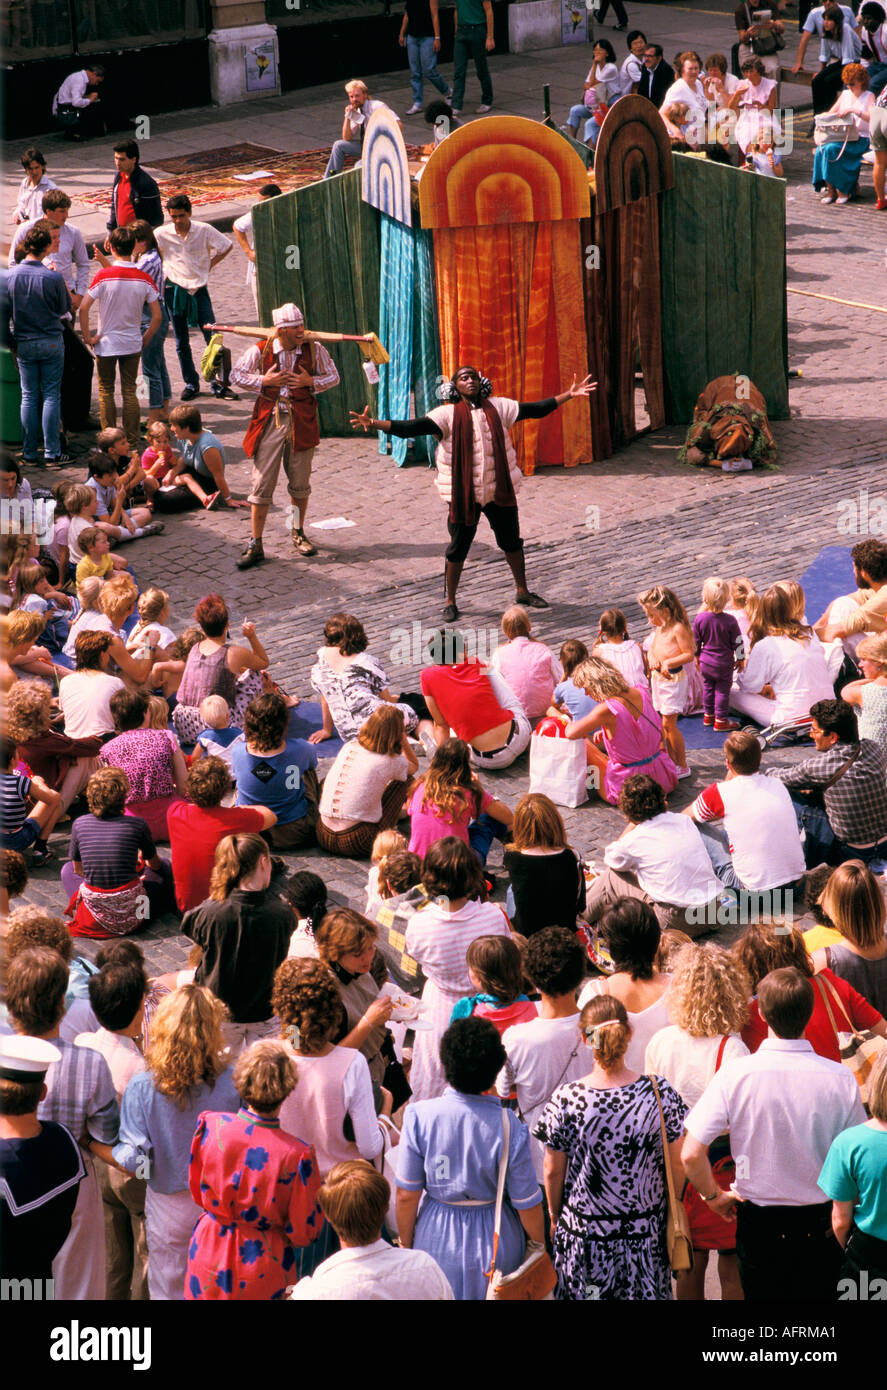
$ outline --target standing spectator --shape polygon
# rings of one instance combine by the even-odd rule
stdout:
[[[668,1300],[673,1296],[666,1249],[667,1193],[666,1164],[670,1166],[674,1187],[681,1187],[680,1143],[686,1106],[667,1080],[639,1074],[626,1057],[633,1031],[623,1003],[613,998],[592,999],[582,1010],[579,1025],[594,1062],[592,1072],[555,1090],[533,1132],[545,1144],[544,1175],[549,1212],[554,1230],[554,1262],[559,1277],[555,1297],[562,1300]],[[668,1142],[663,1153],[662,1123]]]
[[[105,70],[101,64],[93,64],[67,77],[53,99],[52,113],[68,139],[81,141],[105,133],[105,113],[97,88],[104,80]]]
[[[730,732],[741,727],[739,723],[729,719],[729,705],[734,665],[742,655],[742,635],[736,619],[724,612],[729,596],[729,585],[719,577],[715,576],[705,580],[702,592],[702,607],[694,619],[692,629],[695,640],[703,686],[703,724],[713,726],[716,732]]]
[[[62,1059],[56,1046],[39,1038],[0,1037],[0,1216],[3,1232],[3,1275],[11,1281],[37,1280],[41,1289],[52,1283],[52,1263],[67,1238],[80,1186],[86,1175],[80,1148],[66,1127],[38,1119],[37,1110],[46,1095],[45,1075],[49,1067]]]
[[[17,225],[32,222],[41,216],[43,194],[58,186],[46,175],[46,161],[41,151],[33,146],[27,148],[21,156],[20,163],[25,172],[20,184],[18,196],[12,216],[13,223]]]
[[[341,138],[333,144],[324,178],[328,178],[341,172],[346,156],[360,156],[369,116],[377,109],[390,109],[385,102],[370,98],[366,84],[359,80],[352,80],[344,85],[349,102],[344,114]]]
[[[624,1005],[631,1034],[626,1041],[625,1065],[639,1072],[643,1070],[647,1044],[656,1032],[668,1025],[671,975],[659,969],[656,963],[661,939],[661,931],[655,914],[650,906],[635,899],[621,898],[602,918],[600,931],[613,961],[614,973],[607,978],[590,980],[581,990],[578,1001],[581,1009],[597,996],[610,995]]]
[[[291,1296],[292,1301],[453,1301],[453,1290],[439,1265],[426,1253],[391,1245],[381,1237],[391,1193],[387,1180],[363,1159],[339,1163],[328,1173],[318,1196],[319,1205],[338,1238],[342,1249],[319,1265],[312,1276],[299,1280]]]
[[[450,1025],[440,1041],[440,1066],[448,1084],[442,1096],[409,1105],[398,1150],[397,1223],[402,1248],[423,1250],[440,1265],[458,1300],[483,1300],[487,1285],[486,1275],[495,1252],[497,1270],[508,1275],[522,1263],[529,1246],[541,1246],[544,1238],[541,1196],[531,1162],[528,1129],[516,1116],[503,1109],[492,1087],[506,1059],[500,1035],[486,1018],[464,1018]],[[499,1248],[494,1252],[494,1201],[504,1144],[508,1146]]]
[[[531,1155],[538,1182],[543,1185],[544,1148],[533,1132],[544,1107],[557,1088],[586,1074],[588,1061],[579,1027],[580,1012],[576,1002],[576,994],[585,976],[587,957],[574,932],[551,926],[537,933],[528,944],[523,961],[524,971],[541,995],[538,1018],[510,1027],[503,1036],[506,1062],[497,1080],[497,1090],[502,1100],[516,1094],[518,1111],[531,1131]]]
[[[81,1033],[74,1039],[77,1047],[91,1049],[106,1059],[119,1105],[131,1077],[145,1068],[144,1057],[136,1039],[141,1037],[148,980],[143,965],[116,961],[105,966],[89,979],[89,1001],[99,1028]],[[106,1264],[106,1301],[143,1301],[147,1299],[147,1249],[144,1212],[146,1187],[144,1178],[103,1163],[98,1170],[103,1204]]]
[[[185,386],[181,399],[188,402],[199,395],[199,377],[192,358],[189,334],[192,326],[199,326],[207,343],[213,334],[204,325],[214,322],[215,316],[207,285],[210,272],[233,250],[233,243],[209,223],[191,220],[192,203],[186,194],[178,194],[168,200],[167,205],[171,225],[165,224],[156,228],[156,239],[163,258],[166,277],[166,306],[173,324],[179,361]],[[222,380],[212,382],[212,393],[218,397],[235,398],[228,385],[227,366],[223,366]],[[223,354],[222,363],[227,364],[231,357]]]
[[[134,139],[125,139],[114,145],[114,160],[117,172],[112,186],[110,216],[107,226],[110,232],[119,227],[126,227],[139,220],[146,221],[153,228],[163,223],[163,215],[160,191],[156,182],[141,168],[139,146]],[[109,238],[105,244],[105,249],[109,250]]]
[[[38,466],[38,440],[42,421],[45,463],[70,463],[70,457],[62,452],[60,437],[61,388],[64,360],[63,317],[71,312],[71,300],[63,275],[42,264],[57,231],[46,219],[33,224],[23,242],[25,258],[8,277],[13,328],[21,385],[21,420],[23,435],[23,463]]]
[[[339,384],[339,374],[328,353],[319,342],[306,342],[303,312],[294,304],[288,303],[272,310],[272,322],[277,331],[273,339],[258,343],[239,359],[233,380],[257,396],[244,442],[244,451],[253,461],[250,496],[251,516],[251,539],[236,565],[244,570],[265,559],[262,540],[265,523],[281,468],[285,470],[291,505],[293,545],[300,554],[311,557],[317,552],[304,533],[314,452],[320,441],[316,395]],[[293,513],[298,510],[298,524]]]
[[[836,865],[848,859],[861,859],[865,864],[887,856],[887,755],[877,743],[859,737],[855,709],[843,699],[827,699],[811,706],[811,734],[817,753],[790,768],[770,769],[768,774],[796,794],[792,797],[806,836],[804,851],[808,868],[825,861]],[[810,794],[821,797],[824,809],[810,799]]]
[[[145,1202],[149,1293],[152,1300],[183,1300],[189,1244],[194,1225],[201,1212],[188,1190],[190,1150],[199,1116],[209,1109],[236,1113],[239,1101],[221,1029],[226,1009],[207,989],[187,983],[163,998],[154,1017],[146,1057],[147,1069],[133,1076],[122,1099],[119,1142],[114,1147],[114,1160],[129,1171],[146,1171],[148,1184]]]
[[[123,406],[123,426],[131,449],[136,449],[139,442],[140,406],[135,392],[141,351],[161,327],[162,320],[157,290],[149,275],[132,265],[135,237],[130,227],[119,227],[109,237],[113,255],[112,264],[98,272],[81,304],[80,320],[84,341],[95,349],[98,365],[100,418],[103,430],[117,426],[117,411],[114,396],[115,375],[119,367]],[[89,311],[93,302],[98,302],[100,325],[98,332],[92,333],[89,326]],[[143,306],[150,306],[150,321],[143,335],[141,326]]]
[[[183,914],[203,903],[210,896],[210,881],[214,868],[216,847],[225,837],[262,832],[276,823],[276,814],[264,806],[234,807],[220,804],[232,789],[231,774],[220,757],[211,756],[200,759],[189,768],[186,786],[187,800],[174,801],[167,814],[172,867],[177,907]]]
[[[256,257],[254,246],[254,236],[252,220],[252,209],[234,221],[232,230],[238,243],[247,258],[247,267],[246,282],[251,290],[257,314],[258,314]],[[263,201],[280,196],[282,191],[277,184],[269,183],[259,187],[259,200]]]
[[[864,1123],[865,1116],[856,1081],[846,1067],[817,1056],[803,1034],[813,1010],[814,989],[799,971],[789,968],[772,971],[758,986],[758,1004],[771,1033],[755,1054],[724,1063],[688,1115],[682,1157],[687,1176],[712,1212],[727,1215],[737,1207],[737,1256],[745,1301],[833,1298],[842,1252],[831,1230],[831,1208],[816,1183],[833,1140],[849,1126]],[[722,1191],[714,1179],[706,1153],[709,1144],[727,1130],[736,1167],[735,1191]]]
[[[423,109],[423,77],[427,79],[448,102],[452,95],[452,90],[438,72],[436,56],[440,50],[439,0],[406,0],[404,15],[398,41],[400,45],[407,48],[410,69],[413,104],[406,114],[410,116],[421,113]]]
[[[879,1276],[882,1290],[887,1276],[887,1123],[887,1053],[883,1051],[872,1072],[869,1085],[869,1108],[872,1116],[867,1122],[850,1128],[837,1135],[830,1148],[817,1184],[832,1201],[831,1227],[844,1252],[839,1290],[846,1290],[848,1281],[857,1291],[868,1273],[870,1289],[875,1281],[871,1276]],[[852,1296],[839,1291],[839,1297]]]
[[[682,814],[690,816],[699,824],[706,850],[719,879],[731,889],[757,893],[793,890],[805,872],[804,852],[790,798],[773,789],[772,780],[760,772],[761,747],[754,733],[742,730],[729,734],[723,746],[727,773],[724,780],[710,784]],[[723,821],[723,826],[714,827],[715,821]]]
[[[165,302],[165,276],[157,242],[150,224],[144,220],[134,222],[132,229],[135,237],[136,267],[151,278],[157,292],[161,316],[160,325],[153,336],[142,341],[142,368],[149,390],[148,425],[160,421],[168,421],[171,396],[171,385],[165,359],[165,344],[169,327],[169,316]],[[151,312],[147,303],[143,306],[141,327],[144,334],[150,324]]]
[[[256,1041],[278,1033],[278,1024],[272,1013],[271,994],[275,971],[285,959],[296,921],[291,908],[269,889],[272,872],[270,850],[260,834],[227,835],[217,846],[208,899],[184,916],[181,931],[203,949],[195,977],[195,983],[206,987],[227,1006],[230,1021],[222,1026],[232,1057]]]
[[[482,900],[486,897],[481,865],[469,846],[452,836],[435,842],[425,856],[422,881],[432,901],[424,910],[413,915],[406,931],[405,952],[420,964],[426,979],[422,998],[429,1008],[426,1018],[432,1029],[416,1034],[410,1080],[414,1101],[441,1096],[446,1084],[440,1058],[440,1043],[458,999],[473,991],[466,961],[467,948],[479,936],[510,935],[507,919],[498,905]]]
[[[479,115],[491,110],[493,102],[493,90],[486,55],[495,49],[493,12],[491,0],[456,0],[454,19],[455,36],[454,43],[454,74],[452,96],[453,115],[458,118],[462,113],[469,56],[473,58],[481,90],[481,104],[476,110]]]
[[[259,1040],[237,1060],[232,1076],[242,1104],[236,1113],[201,1113],[191,1146],[189,1184],[193,1200],[203,1209],[189,1245],[185,1300],[278,1300],[284,1297],[299,1248],[311,1244],[322,1234],[323,1216],[316,1202],[320,1181],[314,1149],[280,1129],[279,1108],[297,1085],[297,1068],[280,1043]]]
[[[53,1063],[46,1075],[47,1092],[36,1110],[38,1119],[65,1125],[80,1145],[87,1174],[80,1186],[69,1235],[52,1263],[55,1296],[60,1299],[89,1300],[105,1297],[105,1251],[100,1190],[93,1156],[111,1163],[111,1144],[118,1138],[119,1110],[112,1078],[104,1057],[58,1038],[65,1007],[65,994],[68,984],[68,969],[61,955],[45,946],[22,951],[9,965],[6,1004],[14,1031],[51,1042],[61,1054],[60,1060]]]
[[[612,27],[619,32],[627,29],[628,17],[622,0],[600,0],[593,10],[594,22],[602,24],[611,3],[618,22]]]

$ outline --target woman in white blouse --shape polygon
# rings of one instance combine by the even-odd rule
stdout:
[[[699,139],[704,141],[709,99],[700,77],[702,65],[699,53],[689,50],[677,55],[680,68],[680,77],[667,89],[659,113],[664,113],[665,108],[675,102],[685,102],[689,106],[691,119],[696,122],[699,128]]]
[[[822,646],[811,629],[797,619],[788,592],[779,585],[772,585],[762,596],[757,617],[751,628],[752,648],[745,666],[736,679],[730,696],[730,708],[749,716],[764,727],[779,723],[786,723],[806,717],[812,705],[819,701],[834,698],[834,690]]]
[[[815,189],[822,190],[821,203],[844,205],[848,203],[856,190],[863,156],[869,148],[870,116],[874,98],[869,88],[869,73],[862,64],[854,62],[846,65],[842,71],[843,90],[827,114],[849,116],[852,121],[854,133],[848,140],[838,137],[818,147],[814,155],[812,181]]]
[[[739,1034],[747,1020],[750,982],[738,960],[718,945],[693,945],[684,946],[675,963],[669,1000],[670,1025],[658,1031],[647,1045],[644,1070],[667,1078],[690,1109],[694,1106],[721,1065],[749,1053]],[[698,1198],[687,1203],[694,1254],[693,1270],[677,1275],[677,1297],[683,1300],[704,1300],[706,1267],[711,1248],[717,1248],[722,1300],[742,1299],[742,1292],[735,1249],[735,1224],[718,1219],[724,1232],[715,1227],[715,1239],[722,1242],[713,1247],[701,1228],[694,1231],[694,1214],[700,1211]],[[715,1140],[709,1149],[709,1160],[713,1165],[730,1154],[727,1135]]]
[[[596,93],[597,99],[608,107],[622,94],[622,79],[616,61],[615,51],[608,40],[599,40],[594,44],[592,65],[584,84],[585,93],[595,89],[604,88]],[[590,148],[594,148],[600,129],[600,122],[595,119],[596,103],[583,102],[571,108],[565,130],[572,138],[576,138],[580,122],[585,121],[583,138]]]

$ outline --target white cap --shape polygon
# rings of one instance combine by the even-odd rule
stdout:
[[[50,1065],[60,1060],[62,1055],[59,1049],[51,1043],[42,1039],[26,1036],[9,1035],[0,1037],[0,1078],[22,1082],[35,1082],[43,1078]]]
[[[294,303],[288,303],[272,311],[272,322],[275,327],[296,327],[304,325],[304,318],[300,309]]]

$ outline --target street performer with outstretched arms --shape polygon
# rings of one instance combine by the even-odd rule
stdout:
[[[438,441],[436,453],[437,485],[440,496],[449,506],[448,528],[451,541],[446,551],[446,604],[443,620],[451,623],[461,616],[455,602],[458,583],[482,514],[487,518],[516,582],[516,603],[541,610],[549,606],[544,599],[528,590],[516,496],[521,477],[509,431],[520,420],[542,418],[573,397],[588,396],[596,387],[590,376],[557,396],[528,404],[492,395],[492,383],[471,366],[461,366],[450,381],[447,402],[418,420],[389,421],[370,418],[369,410],[350,412],[352,428],[374,429],[409,438],[431,433]]]
[[[328,353],[318,341],[306,341],[304,319],[300,309],[290,302],[274,310],[271,318],[277,335],[258,343],[241,357],[230,377],[237,385],[258,396],[242,447],[253,463],[250,496],[252,538],[236,565],[244,570],[265,560],[262,536],[280,470],[284,466],[293,507],[298,510],[298,523],[293,520],[292,541],[299,554],[310,556],[317,552],[304,533],[312,462],[319,435],[316,394],[339,385],[339,374]]]

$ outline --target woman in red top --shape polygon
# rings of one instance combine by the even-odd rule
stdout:
[[[753,992],[770,971],[793,966],[813,982],[815,1000],[813,1013],[804,1035],[817,1054],[837,1062],[841,1061],[835,1025],[839,1031],[869,1030],[887,1038],[887,1022],[866,1000],[845,981],[826,968],[815,975],[801,931],[796,927],[760,922],[751,925],[732,950],[750,976]],[[749,1022],[740,1034],[750,1051],[755,1052],[768,1035],[768,1028],[759,1011],[757,1000],[752,998],[749,1008]]]
[[[432,664],[421,672],[421,690],[434,722],[434,739],[439,746],[452,732],[471,746],[474,765],[493,769],[510,766],[529,744],[532,730],[528,717],[512,689],[500,674],[476,660],[466,660],[465,642],[461,631],[442,629],[432,635],[427,650]]]

